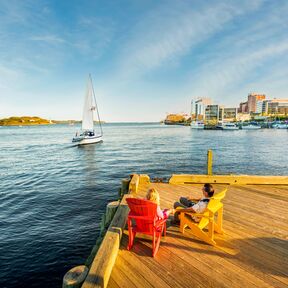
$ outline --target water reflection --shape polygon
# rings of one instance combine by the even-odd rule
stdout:
[[[84,181],[86,184],[86,186],[91,188],[95,187],[97,183],[96,184],[97,173],[99,172],[99,168],[98,163],[99,159],[97,159],[98,152],[99,148],[102,143],[96,143],[98,144],[84,145],[79,145],[78,148],[80,152],[80,155],[79,160],[84,171]]]

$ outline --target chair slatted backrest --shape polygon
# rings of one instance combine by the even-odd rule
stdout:
[[[225,196],[227,191],[227,187],[226,189],[218,193],[212,197],[210,199],[206,209],[203,214],[204,216],[209,217],[209,212],[216,213],[223,205],[221,201]],[[201,229],[202,229],[208,225],[210,219],[202,217],[198,225]]]
[[[156,204],[151,201],[142,199],[132,198],[127,198],[126,200],[128,205],[130,209],[128,216],[129,217],[135,220],[136,228],[138,232],[149,233],[153,233],[153,227],[157,212],[157,204]]]

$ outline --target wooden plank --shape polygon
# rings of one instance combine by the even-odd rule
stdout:
[[[213,279],[220,279],[221,283],[218,283],[217,287],[227,286],[228,287],[241,287],[245,286],[252,287],[267,287],[263,281],[247,273],[232,261],[230,260],[235,256],[228,253],[218,247],[214,247],[207,245],[190,234],[189,229],[184,235],[178,232],[178,226],[174,232],[173,230],[173,237],[171,237],[171,243],[180,243],[176,246],[180,247],[175,251],[181,258],[186,259],[188,265],[195,261],[202,262],[201,266],[198,264],[199,269],[201,268],[201,270],[203,277],[209,277]]]
[[[190,247],[191,255],[187,254],[187,250],[181,250],[177,251],[177,254],[188,258],[193,257],[203,261],[219,271],[220,274],[226,275],[231,279],[238,279],[237,281],[244,286],[252,287],[256,284],[256,287],[265,287],[270,286],[280,287],[281,283],[273,278],[268,274],[269,266],[267,266],[264,272],[256,268],[261,266],[261,258],[259,261],[255,261],[253,257],[254,253],[258,248],[254,249],[251,255],[251,250],[247,253],[244,246],[244,250],[238,251],[232,255],[225,253],[225,247],[213,247],[205,245],[196,239],[192,241],[188,237],[189,232],[185,233],[186,237],[182,237],[179,241],[186,247]],[[220,279],[226,280],[219,275]],[[246,255],[250,253],[250,258]],[[262,253],[262,257],[266,256]],[[234,284],[230,286],[234,288]],[[174,238],[170,241],[174,241],[175,235]],[[194,238],[193,235],[189,236]],[[225,243],[221,244],[225,246]]]
[[[158,275],[157,277],[161,277],[166,284],[166,286],[175,287],[186,287],[187,283],[194,286],[199,286],[201,283],[193,273],[193,277],[191,277],[192,273],[191,269],[187,270],[183,268],[183,264],[181,263],[181,259],[175,259],[178,261],[173,261],[173,254],[169,253],[165,255],[167,257],[163,257],[163,249],[161,249],[161,255],[157,255],[155,258],[151,258],[151,239],[147,241],[142,239],[142,240],[138,238],[135,247],[136,251],[142,255],[141,260],[141,264],[146,266],[149,270]],[[134,260],[137,254],[130,253],[125,251],[123,256],[128,259],[130,263],[134,263]],[[155,283],[152,278],[152,282],[155,288]],[[128,237],[124,237],[123,241],[124,239],[128,241]],[[144,271],[140,268],[141,273]],[[202,280],[203,284],[207,281],[203,281]],[[175,265],[176,262],[179,265]],[[186,279],[189,278],[189,281]],[[174,276],[177,275],[177,277]]]
[[[169,181],[169,184],[190,184],[195,183],[202,184],[206,183],[238,185],[288,185],[288,176],[271,176],[237,175],[191,175],[187,174],[177,175],[173,174]]]
[[[157,287],[244,287],[287,287],[288,283],[287,262],[287,248],[288,230],[285,224],[287,217],[288,186],[269,186],[260,184],[256,186],[252,185],[242,186],[231,186],[224,201],[224,235],[215,234],[215,239],[217,243],[216,247],[207,245],[192,235],[188,228],[184,235],[179,232],[179,228],[175,226],[168,228],[167,235],[161,242],[160,248],[155,258],[151,257],[151,240],[146,237],[137,237],[132,251],[126,250],[128,236],[126,230],[122,239],[120,252],[113,269],[108,287],[115,287]],[[157,189],[160,195],[162,208],[169,208],[182,196],[192,196],[200,197],[203,184],[185,184],[151,183],[144,181],[138,185],[137,197],[145,197],[150,186]],[[224,189],[227,185],[217,183],[213,185],[218,193]]]

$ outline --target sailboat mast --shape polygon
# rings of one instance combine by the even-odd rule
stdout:
[[[89,75],[90,79],[92,88],[93,95],[94,97],[95,105],[97,113],[97,114],[99,121],[100,128],[101,134],[102,137],[103,135],[103,133],[102,126],[99,113],[97,103],[95,94],[94,89],[92,78],[90,73]]]

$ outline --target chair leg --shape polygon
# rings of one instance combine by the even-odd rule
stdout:
[[[152,255],[154,258],[154,253],[156,246],[156,231],[153,231],[152,247]]]
[[[166,221],[163,226],[163,236],[166,236],[167,227],[166,226]]]
[[[133,246],[134,241],[136,234],[137,233],[133,231],[131,220],[128,220],[128,226],[129,238],[128,243],[127,250],[130,250]]]
[[[155,257],[159,249],[160,244],[161,240],[161,234],[163,233],[159,232],[156,232],[155,235],[155,239],[153,234],[153,243],[155,243],[155,245],[153,245],[153,251],[152,256]]]
[[[206,232],[205,232],[195,225],[190,225],[192,226],[189,226],[193,235],[211,245],[215,246],[216,244],[216,243],[213,238],[213,234],[212,237],[211,237],[210,233],[209,235],[210,231]]]
[[[185,217],[184,213],[179,214],[181,215],[180,218],[180,225],[179,229],[180,227],[180,231],[183,235],[185,230],[185,229],[188,225],[186,224]]]
[[[224,233],[223,228],[223,207],[218,210],[217,221],[215,224],[215,225],[214,229],[217,233],[222,234]]]
[[[211,219],[208,225],[208,234],[210,240],[211,238],[211,241],[214,241],[214,221],[211,221]]]

